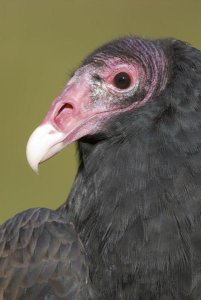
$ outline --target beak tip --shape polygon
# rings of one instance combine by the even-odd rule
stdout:
[[[38,165],[38,163],[34,160],[33,159],[30,155],[30,150],[29,152],[28,148],[27,146],[26,154],[27,160],[29,165],[33,171],[37,174],[39,174]]]
[[[32,134],[27,143],[26,150],[26,156],[28,163],[33,171],[37,174],[39,173],[38,168],[39,162],[40,157],[37,152],[37,145],[35,145],[35,138],[33,138],[34,134]]]
[[[64,138],[64,134],[55,129],[52,124],[49,123],[38,126],[31,135],[27,143],[26,152],[27,161],[34,172],[38,174],[39,172],[38,167],[40,163],[46,160],[52,156],[63,148],[63,144],[61,143]]]
[[[31,167],[33,171],[36,175],[39,175],[39,170],[38,165],[32,167],[31,165]]]

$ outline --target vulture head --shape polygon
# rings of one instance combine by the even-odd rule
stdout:
[[[76,70],[60,95],[55,99],[42,123],[32,134],[27,145],[27,156],[29,163],[33,170],[37,171],[40,163],[48,159],[74,141],[92,138],[93,142],[117,136],[122,139],[129,135],[135,136],[136,132],[153,128],[157,129],[166,127],[164,134],[174,126],[174,130],[171,134],[174,140],[178,125],[182,125],[182,117],[187,113],[191,121],[198,104],[198,85],[200,78],[196,71],[198,66],[201,62],[198,50],[192,48],[184,42],[171,39],[157,40],[148,40],[131,37],[126,37],[111,42],[97,49],[83,61],[82,65]]]

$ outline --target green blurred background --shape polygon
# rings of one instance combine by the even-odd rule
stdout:
[[[144,37],[173,37],[191,42],[196,48],[201,48],[201,0],[151,0],[24,0],[0,0],[0,117],[1,131],[0,162],[0,223],[12,216],[17,212],[30,207],[48,207],[55,208],[64,201],[71,187],[76,171],[76,154],[74,144],[45,164],[40,167],[40,176],[35,175],[26,162],[25,153],[26,142],[30,134],[43,118],[47,111],[52,100],[59,94],[68,78],[68,74],[73,70],[88,53],[105,42],[120,36],[130,34],[142,35]]]

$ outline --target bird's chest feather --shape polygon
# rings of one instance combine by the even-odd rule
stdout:
[[[159,285],[167,290],[171,290],[173,285],[177,286],[182,286],[186,289],[190,288],[192,275],[191,236],[187,229],[181,228],[174,218],[166,216],[157,216],[148,220],[143,219],[139,214],[132,223],[127,225],[125,229],[115,228],[110,223],[107,228],[104,223],[98,221],[90,223],[91,231],[86,233],[85,229],[80,233],[83,238],[87,236],[85,241],[85,245],[91,265],[91,277],[94,284],[100,287],[101,285],[101,290],[107,299],[133,299],[125,297],[141,297],[145,290],[150,296],[159,293]]]
[[[168,178],[168,174],[160,172],[160,182],[153,180],[154,174],[147,176],[145,174],[148,167],[137,161],[135,171],[124,164],[124,170],[127,169],[127,176],[121,175],[121,171],[111,167],[101,173],[97,172],[95,176],[89,181],[80,177],[77,178],[77,192],[73,192],[70,200],[73,206],[73,214],[76,218],[76,224],[85,247],[89,258],[91,278],[94,285],[100,293],[100,299],[162,299],[162,295],[168,295],[169,291],[179,299],[184,299],[185,292],[191,290],[193,273],[192,264],[194,264],[192,240],[192,234],[198,231],[199,227],[197,215],[200,208],[199,203],[183,200],[184,192],[179,183],[188,174],[181,170],[177,171],[175,166],[174,178]],[[186,188],[196,197],[198,192],[193,184]],[[176,178],[178,182],[177,186],[171,184]],[[174,299],[171,293],[168,299]],[[101,181],[96,179],[102,177]],[[192,181],[189,176],[189,183]]]
[[[91,158],[80,171],[69,199],[68,210],[83,242],[89,258],[91,278],[94,285],[102,295],[102,299],[144,299],[148,300],[155,299],[161,300],[165,295],[167,300],[180,299],[197,300],[197,298],[186,298],[196,285],[196,277],[199,272],[198,267],[201,259],[199,259],[201,251],[200,241],[201,184],[201,174],[199,166],[201,162],[198,152],[191,149],[192,153],[190,158],[186,159],[186,153],[178,155],[178,151],[172,150],[172,136],[165,140],[162,135],[153,137],[150,130],[143,138],[138,138],[119,144],[114,144],[104,150],[90,153]],[[179,141],[174,147],[184,150]]]

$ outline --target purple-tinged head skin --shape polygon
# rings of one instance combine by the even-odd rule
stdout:
[[[109,58],[117,57],[122,59],[124,61],[133,62],[137,66],[142,68],[144,72],[145,76],[143,79],[142,87],[145,91],[146,95],[146,99],[158,94],[163,90],[166,84],[168,75],[168,66],[167,59],[164,53],[162,48],[158,47],[157,44],[152,41],[148,40],[144,40],[139,38],[122,38],[106,45],[94,51],[90,56],[85,59],[84,64],[89,64],[93,62],[99,62],[106,63]]]
[[[98,49],[85,59],[82,65],[74,74],[65,87],[63,91],[54,101],[41,125],[34,131],[29,140],[27,146],[27,158],[33,170],[37,171],[40,163],[48,159],[64,148],[69,144],[85,136],[95,134],[107,126],[107,121],[116,115],[126,111],[136,110],[161,93],[166,85],[168,77],[167,59],[161,47],[152,41],[135,38],[123,38],[110,43]]]

